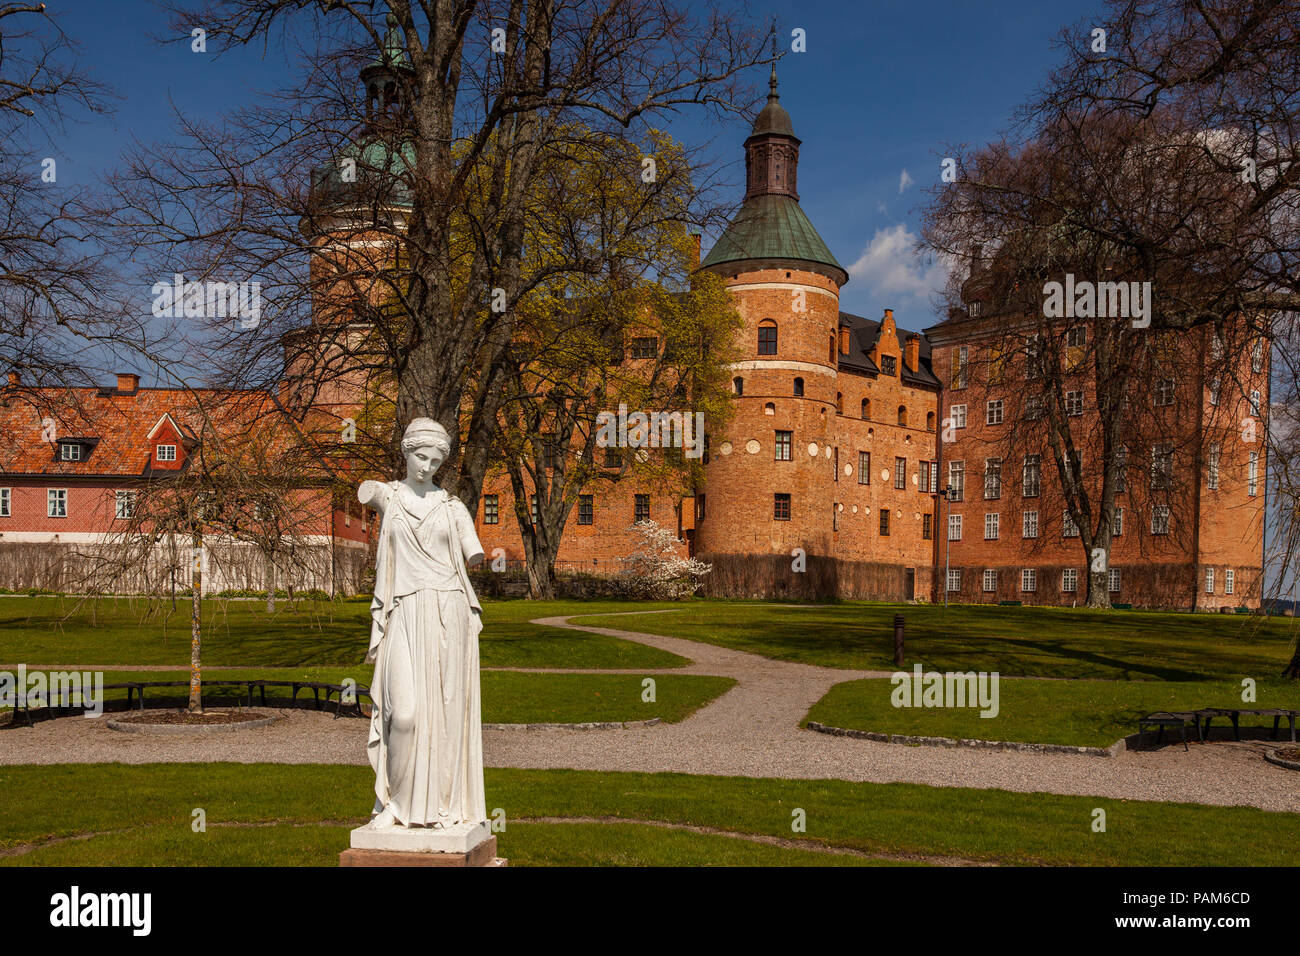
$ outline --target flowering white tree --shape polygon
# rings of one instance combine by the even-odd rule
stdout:
[[[619,576],[625,593],[632,597],[662,600],[680,600],[691,596],[699,585],[699,579],[711,571],[711,565],[692,558],[682,558],[677,549],[683,543],[651,519],[635,522],[629,530],[633,531],[639,540],[636,548],[628,557],[620,558],[623,568]]]

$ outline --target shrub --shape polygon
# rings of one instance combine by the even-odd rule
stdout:
[[[700,585],[700,579],[711,571],[711,566],[695,559],[682,557],[678,549],[684,543],[653,521],[648,520],[635,523],[630,529],[636,536],[636,548],[630,556],[619,559],[623,567],[618,576],[621,591],[629,597],[651,600],[682,600],[692,595]]]

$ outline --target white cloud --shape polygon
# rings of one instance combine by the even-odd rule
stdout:
[[[918,237],[904,224],[900,223],[884,229],[878,229],[862,253],[847,269],[852,280],[864,283],[869,288],[872,299],[887,298],[891,300],[910,297],[916,300],[913,304],[919,307],[927,304],[930,293],[943,290],[949,274],[949,264],[937,257],[929,263],[914,251]]]
[[[898,193],[901,194],[915,182],[908,172],[905,167],[900,174]]]

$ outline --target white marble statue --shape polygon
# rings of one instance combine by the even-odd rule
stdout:
[[[358,499],[381,514],[368,662],[376,664],[370,691],[374,704],[367,752],[376,774],[374,817],[364,830],[353,831],[353,845],[398,846],[392,840],[376,842],[378,830],[400,837],[404,831],[454,830],[480,840],[487,832],[484,788],[478,634],[482,631],[481,608],[469,580],[466,567],[482,560],[483,550],[466,506],[433,483],[433,476],[451,451],[448,432],[432,419],[418,418],[407,427],[401,445],[408,469],[404,481],[365,481],[359,488]],[[427,848],[452,850],[464,847],[438,845]]]

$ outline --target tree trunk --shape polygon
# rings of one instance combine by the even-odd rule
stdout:
[[[1283,676],[1293,679],[1300,679],[1300,646],[1299,644],[1291,660],[1283,672]]]
[[[527,568],[530,599],[539,600],[554,600],[556,580],[553,559],[548,559],[541,553],[541,549],[533,549],[529,555],[527,562]]]
[[[1086,606],[1090,608],[1108,609],[1112,607],[1108,585],[1108,571],[1091,571],[1091,565],[1089,565],[1088,582],[1088,589]]]
[[[202,713],[201,684],[201,606],[202,584],[202,533],[196,533],[193,538],[192,567],[192,624],[190,678],[190,689],[188,709],[190,713]]]
[[[273,552],[267,552],[267,590],[266,609],[268,613],[275,613],[275,597],[276,593],[274,556]]]

